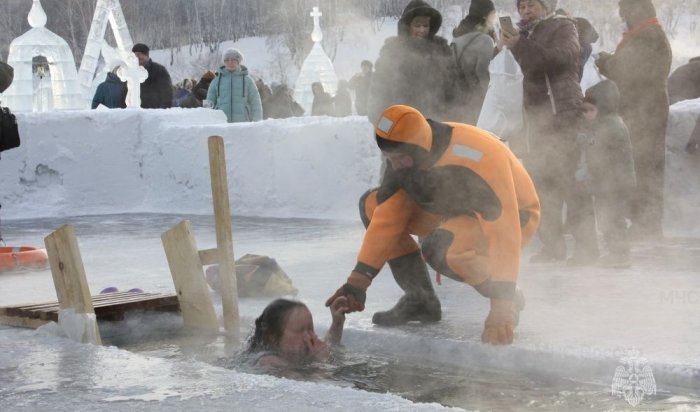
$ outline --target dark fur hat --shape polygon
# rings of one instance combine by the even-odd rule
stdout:
[[[478,17],[484,19],[488,17],[490,13],[495,11],[494,3],[490,0],[472,0],[469,9],[468,14],[469,16]]]

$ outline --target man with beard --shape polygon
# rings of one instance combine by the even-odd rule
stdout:
[[[516,285],[521,247],[531,239],[539,223],[540,205],[533,183],[521,163],[502,141],[488,132],[469,125],[457,123],[441,123],[427,119],[414,108],[395,104],[384,111],[375,125],[376,141],[389,163],[381,186],[364,194],[360,201],[360,214],[367,228],[357,262],[346,282],[326,303],[328,307],[340,296],[347,296],[349,312],[364,310],[366,291],[385,263],[389,264],[394,278],[405,294],[391,310],[374,313],[373,323],[384,326],[398,325],[413,321],[436,322],[441,319],[441,305],[429,279],[426,261],[438,272],[455,280],[470,284],[481,294],[490,299],[491,309],[484,326],[482,341],[493,344],[510,344],[524,303],[522,295]],[[420,247],[410,235],[420,235],[423,240]]]

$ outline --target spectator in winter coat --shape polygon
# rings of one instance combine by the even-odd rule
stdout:
[[[595,29],[587,19],[579,17],[575,18],[576,26],[579,37],[580,49],[580,67],[579,78],[582,79],[585,66],[592,53],[593,46],[591,45],[599,39],[599,35]],[[555,14],[567,17],[573,18],[570,13],[563,9],[557,9]]]
[[[311,115],[314,116],[324,116],[322,115],[330,116],[334,115],[333,98],[330,94],[326,92],[321,82],[315,82],[311,85],[314,98],[312,104],[312,110]]]
[[[411,0],[405,8],[398,24],[398,35],[387,39],[380,51],[370,88],[368,108],[369,119],[373,124],[386,107],[396,104],[408,105],[417,109],[426,117],[436,120],[446,120],[446,106],[452,92],[454,63],[451,50],[446,40],[436,34],[442,23],[442,16],[438,11],[423,0]]]
[[[202,107],[204,99],[206,100],[208,89],[211,82],[216,76],[214,72],[209,69],[193,87],[191,93],[180,105],[180,107],[187,108],[191,108]]]
[[[584,176],[576,176],[589,186],[595,198],[595,207],[598,226],[603,234],[608,254],[599,259],[598,265],[608,267],[621,268],[630,267],[630,249],[626,219],[629,218],[629,202],[636,186],[636,180],[629,132],[618,112],[620,95],[616,84],[609,80],[605,80],[587,89],[582,109],[587,125],[585,133],[576,137],[584,147],[584,166],[580,170]]]
[[[191,90],[187,88],[186,83],[187,85],[188,79],[180,83],[175,85],[173,89],[173,98],[172,107],[183,107],[183,104],[186,104],[187,101],[189,101],[192,95]]]
[[[248,74],[248,69],[242,65],[243,57],[242,53],[236,49],[230,48],[223,53],[224,65],[217,70],[216,77],[211,83],[208,90],[207,99],[210,103],[212,108],[222,110],[226,114],[228,123],[260,121],[263,117],[260,95],[254,81]]]
[[[13,80],[13,76],[14,72],[13,67],[8,64],[4,62],[0,62],[0,93],[4,92],[11,84]]]
[[[492,0],[472,0],[468,14],[453,31],[453,44],[457,67],[457,82],[456,89],[460,90],[459,96],[454,103],[455,114],[454,119],[466,123],[476,125],[490,80],[489,65],[494,55],[494,32],[495,8]]]
[[[137,56],[140,66],[142,66],[148,71],[148,77],[145,82],[141,83],[140,90],[141,108],[169,108],[172,106],[173,94],[173,85],[169,73],[165,67],[151,60],[149,56],[149,48],[144,44],[138,43],[133,46],[132,51]]]
[[[567,17],[554,15],[557,0],[518,0],[516,4],[521,18],[518,33],[501,32],[501,38],[504,45],[512,51],[522,70],[525,120],[527,125],[530,152],[525,155],[524,161],[535,182],[542,205],[542,217],[539,233],[543,246],[542,250],[531,258],[531,262],[548,262],[566,259],[567,255],[564,233],[563,208],[567,208],[567,226],[574,236],[575,246],[573,255],[567,263],[574,265],[592,263],[598,256],[598,250],[592,198],[583,184],[575,180],[576,167],[581,155],[581,150],[575,143],[576,129],[581,123],[580,106],[583,96],[579,80],[579,70],[580,46],[575,21]]]
[[[349,88],[355,92],[355,109],[357,114],[361,116],[366,116],[368,112],[367,106],[368,100],[368,95],[373,72],[373,64],[367,60],[363,60],[361,63],[361,72],[354,75],[349,82]]]
[[[255,79],[255,84],[261,99],[261,103],[263,110],[263,119],[269,118],[268,111],[269,111],[268,106],[269,101],[272,96],[272,92],[269,86],[260,78]]]
[[[105,81],[98,85],[97,89],[92,101],[92,109],[96,109],[101,104],[109,108],[126,108],[126,96],[127,90],[126,83],[121,81],[121,79],[117,76],[116,71],[119,67],[115,67],[111,72],[107,74]]]
[[[344,80],[340,80],[338,83],[337,90],[335,96],[333,97],[334,113],[335,116],[340,117],[348,116],[352,115],[352,102],[350,94],[348,88],[348,82]]]
[[[268,99],[266,107],[264,111],[267,118],[280,119],[292,117],[301,116],[304,114],[304,109],[293,99],[291,91],[287,85],[283,84],[278,84],[272,86],[272,96]]]
[[[621,97],[621,115],[629,129],[632,142],[638,187],[636,194],[638,198],[633,201],[631,214],[633,225],[631,229],[633,236],[640,238],[662,238],[662,224],[663,218],[665,158],[666,149],[665,138],[669,109],[669,100],[667,90],[667,81],[671,65],[671,49],[667,38],[656,16],[656,11],[651,0],[619,0],[620,14],[628,29],[613,54],[601,53],[596,63],[603,75],[617,84]]]
[[[679,67],[672,73],[668,79],[668,89],[670,104],[673,104],[679,101],[690,99],[695,99],[700,97],[700,56],[691,59],[688,63]]]

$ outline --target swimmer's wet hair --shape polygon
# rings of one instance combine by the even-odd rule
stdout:
[[[281,298],[273,301],[265,308],[260,316],[255,321],[255,329],[253,335],[249,340],[247,352],[252,353],[264,351],[273,351],[278,349],[279,342],[283,334],[286,323],[289,315],[293,309],[302,307],[306,308],[305,304],[301,302]]]

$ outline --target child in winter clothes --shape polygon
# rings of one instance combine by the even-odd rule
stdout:
[[[596,215],[599,228],[603,234],[608,254],[597,261],[600,266],[622,268],[630,266],[630,249],[627,231],[628,204],[636,184],[635,169],[629,132],[618,112],[620,95],[616,84],[609,80],[605,80],[587,89],[582,106],[583,115],[588,122],[587,133],[579,135],[578,142],[584,146],[584,161],[577,174],[577,178],[586,182],[595,198]]]

